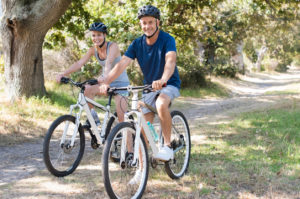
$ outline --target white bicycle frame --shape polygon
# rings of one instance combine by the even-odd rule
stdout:
[[[106,107],[98,103],[87,97],[81,92],[80,92],[78,96],[77,103],[70,106],[70,115],[73,115],[73,110],[77,108],[78,106],[79,110],[79,111],[74,114],[74,115],[76,119],[76,127],[74,130],[72,137],[70,146],[73,147],[74,145],[76,134],[77,134],[80,122],[80,118],[83,110],[86,112],[89,123],[90,122],[92,129],[92,134],[96,135],[97,140],[97,144],[103,144],[105,140],[105,136],[106,126],[109,118],[114,116],[116,120],[116,116],[110,112],[110,104],[106,105]],[[89,103],[102,110],[105,111],[105,115],[104,120],[101,127],[101,133],[99,130],[91,113],[88,103]],[[69,125],[68,121],[65,126],[64,131],[60,144],[64,144],[66,136]]]
[[[139,90],[134,90],[129,87],[128,86],[128,91],[133,93],[131,111],[132,109],[132,111],[125,113],[125,120],[127,121],[134,122],[136,133],[134,141],[134,157],[132,162],[132,166],[136,166],[139,155],[139,146],[140,142],[138,141],[141,139],[137,139],[135,138],[140,138],[141,132],[142,127],[148,140],[151,148],[154,156],[158,153],[158,149],[159,149],[154,140],[152,136],[149,128],[142,112],[138,110],[138,103],[139,99],[138,98],[138,94]],[[122,140],[121,149],[121,162],[125,161],[125,156],[127,141],[127,132],[123,132],[125,133],[125,135]],[[130,115],[134,115],[132,114],[136,115],[136,119],[135,120],[129,119]]]

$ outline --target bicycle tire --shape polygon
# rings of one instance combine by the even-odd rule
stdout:
[[[65,143],[60,144],[60,140],[63,133],[62,133],[65,126],[64,122],[69,122],[68,130],[70,129],[71,134],[73,134],[73,129],[70,127],[76,127],[75,121],[75,117],[71,115],[63,115],[55,120],[51,125],[47,132],[47,133],[44,139],[43,148],[43,159],[46,166],[49,172],[55,176],[59,177],[63,177],[69,175],[75,171],[79,164],[82,158],[84,153],[85,143],[85,137],[83,128],[80,123],[78,128],[79,136],[78,138],[78,133],[73,147],[69,149],[69,145],[70,139],[67,139],[68,131],[66,136]],[[70,164],[62,165],[69,161],[67,155],[72,153],[74,151],[75,159],[70,161]],[[51,158],[57,156],[58,153],[58,158],[55,163]],[[61,165],[54,164],[59,161],[62,156],[61,161],[62,159]],[[62,135],[55,135],[59,133]],[[65,159],[64,158],[65,155],[67,158]],[[78,142],[79,140],[79,146]],[[61,166],[61,168],[58,167]],[[53,150],[52,148],[53,145]]]
[[[114,122],[117,120],[115,120],[118,116],[117,117],[117,112],[115,112],[114,115],[116,117],[111,116],[113,117],[110,117],[109,121],[108,121],[105,133],[105,139],[106,141],[107,137],[113,128],[114,127],[120,122]],[[132,120],[135,118],[131,115],[130,114],[129,119],[133,119]]]
[[[140,138],[140,150],[141,156],[139,155],[139,162],[136,167],[130,167],[130,159],[126,158],[125,165],[126,165],[123,169],[120,162],[111,161],[110,155],[113,142],[120,133],[122,133],[121,138],[123,137],[123,132],[131,132],[134,139],[135,129],[132,123],[123,122],[114,127],[108,136],[102,155],[102,174],[105,187],[107,193],[110,198],[141,198],[146,187],[148,176],[149,169],[149,165],[148,154],[146,144],[142,135]],[[139,185],[130,185],[128,184],[132,178],[127,175],[133,174],[137,174],[138,168],[142,172],[141,176],[141,180],[138,181]],[[123,183],[119,181],[124,180],[126,181]],[[140,157],[142,157],[141,161]]]
[[[117,126],[115,125],[119,122],[115,120],[115,118],[116,116],[117,119],[117,114],[115,111],[114,115],[115,117],[113,117],[113,116],[109,118],[109,120],[106,127],[105,134],[105,139],[106,141],[107,137],[114,126]]]
[[[177,148],[178,152],[174,152],[174,159],[169,161],[165,162],[165,170],[169,177],[173,179],[178,179],[180,178],[187,172],[189,164],[190,159],[191,143],[190,136],[190,132],[188,124],[184,114],[179,111],[172,111],[171,113],[172,121],[171,142],[171,146],[175,151]],[[178,131],[179,135],[175,132]],[[178,148],[183,147],[180,149]]]
[[[115,114],[114,112],[115,117],[111,117],[108,122],[107,124],[105,136],[105,141],[107,138],[107,137],[111,131],[111,129],[113,129],[118,123],[117,121],[116,123],[117,113],[116,111]],[[115,152],[117,153],[113,153],[116,155],[111,154],[110,158],[114,161],[117,162],[121,161],[120,160],[119,154],[117,154],[118,147],[120,147],[120,142],[119,144],[117,140],[114,141],[115,147]],[[133,116],[131,114],[128,118],[133,120]]]

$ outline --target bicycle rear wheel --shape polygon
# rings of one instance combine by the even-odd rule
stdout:
[[[140,151],[138,157],[138,162],[135,166],[131,165],[133,158],[133,156],[126,152],[125,162],[117,162],[113,160],[110,156],[112,151],[115,152],[114,141],[125,138],[130,139],[134,142],[135,135],[136,131],[132,124],[124,122],[118,124],[109,134],[104,147],[102,158],[103,170],[102,169],[103,175],[105,188],[109,197],[112,198],[141,198],[144,191],[147,183],[149,166],[147,148],[143,137],[140,137],[139,140]],[[121,150],[121,146],[117,149]],[[127,132],[128,136],[125,136]],[[118,152],[121,154],[121,151]]]
[[[171,113],[172,121],[171,142],[171,146],[174,152],[174,159],[167,162],[165,162],[165,170],[169,177],[173,179],[177,179],[183,176],[186,172],[188,168],[189,164],[191,145],[190,136],[190,132],[189,127],[187,121],[185,117],[181,112],[177,111],[172,111]]]
[[[108,136],[111,131],[119,122],[117,117],[117,113],[115,111],[114,116],[116,117],[111,116],[113,117],[110,117],[106,127],[105,135],[105,139],[107,139]]]
[[[63,115],[55,120],[50,127],[48,131],[44,140],[43,149],[43,156],[44,162],[47,168],[54,176],[61,177],[66,176],[72,173],[76,169],[80,162],[83,156],[85,144],[85,137],[83,129],[80,123],[76,136],[74,144],[71,148],[71,139],[75,128],[77,128],[75,122],[75,117],[71,115]],[[66,130],[66,134],[64,142],[61,141],[63,134],[65,128]]]

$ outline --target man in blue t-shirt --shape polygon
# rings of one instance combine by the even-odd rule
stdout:
[[[161,123],[164,139],[164,145],[154,157],[154,158],[166,161],[173,159],[173,151],[170,147],[170,143],[172,120],[169,110],[169,106],[172,100],[180,95],[179,91],[181,82],[179,78],[179,74],[176,65],[176,48],[175,39],[167,33],[159,29],[160,16],[160,12],[156,7],[149,5],[139,8],[138,16],[144,35],[134,40],[129,47],[120,61],[111,71],[104,80],[99,92],[105,94],[111,82],[118,77],[133,60],[137,59],[144,76],[144,84],[152,84],[153,90],[161,90],[159,95],[156,100],[157,93],[153,92],[148,94],[144,94],[144,99],[146,103],[156,107]],[[155,115],[149,110],[143,107],[143,111],[146,120],[152,123]]]

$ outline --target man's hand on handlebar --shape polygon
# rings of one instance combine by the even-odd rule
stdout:
[[[160,79],[160,80],[153,81],[152,84],[152,89],[155,90],[160,90],[164,87],[166,86],[166,81]]]

